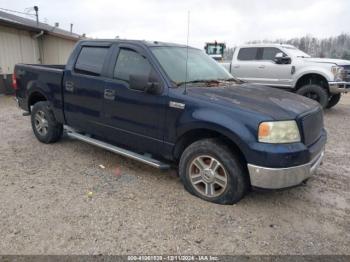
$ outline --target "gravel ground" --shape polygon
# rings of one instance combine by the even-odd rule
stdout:
[[[11,97],[0,97],[0,253],[5,254],[277,254],[350,254],[350,95],[346,95],[339,105],[325,113],[325,121],[329,136],[325,159],[317,175],[310,179],[306,185],[280,192],[251,192],[237,205],[229,206],[215,205],[196,198],[185,191],[174,171],[163,172],[84,143],[66,138],[55,144],[47,145],[38,142],[33,135],[28,117],[24,117]]]

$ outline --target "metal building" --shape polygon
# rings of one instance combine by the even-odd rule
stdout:
[[[37,23],[36,21],[0,11],[0,93],[11,93],[11,79],[15,63],[52,64],[65,64],[75,44],[82,36],[59,28],[58,25],[52,26],[41,22]]]

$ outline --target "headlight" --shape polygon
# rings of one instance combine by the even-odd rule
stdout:
[[[340,66],[332,66],[331,69],[332,74],[333,74],[336,81],[339,80],[343,81],[342,80],[344,79],[345,73],[344,75],[345,71],[344,68]]]
[[[260,142],[267,143],[288,143],[301,142],[299,129],[296,122],[294,120],[291,120],[287,121],[264,122],[263,122],[259,125],[258,138],[259,143]]]

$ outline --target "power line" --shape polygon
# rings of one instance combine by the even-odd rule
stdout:
[[[27,15],[35,16],[37,15],[33,14],[22,12],[17,11],[3,8],[0,8],[0,10],[1,10],[9,12],[17,13]]]
[[[28,7],[24,9],[24,12],[29,13],[32,11],[34,11],[34,7]]]

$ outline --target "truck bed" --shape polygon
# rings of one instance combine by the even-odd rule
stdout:
[[[59,65],[51,64],[53,65],[45,64],[17,64],[16,66],[22,67],[23,66],[27,68],[29,67],[40,68],[51,69],[55,69],[64,70],[65,69],[65,65]]]
[[[62,84],[65,67],[65,65],[52,65],[30,64],[17,64],[15,67],[15,72],[17,80],[16,95],[20,107],[26,111],[30,111],[30,106],[36,101],[40,100],[40,97],[36,96],[35,89],[41,90],[42,95],[44,90],[45,99],[53,102],[54,108],[54,112],[56,119],[63,120],[63,113]]]

